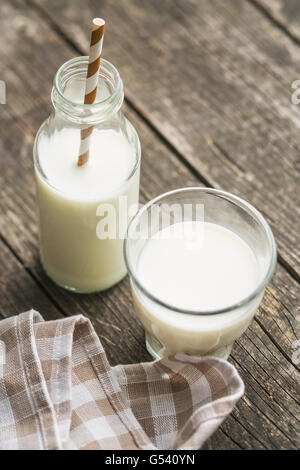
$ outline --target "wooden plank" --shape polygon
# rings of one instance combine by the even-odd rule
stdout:
[[[9,157],[0,163],[1,187],[1,234],[26,266],[31,275],[46,290],[47,294],[64,314],[84,313],[91,318],[112,362],[133,362],[147,359],[142,328],[134,319],[127,280],[104,294],[81,296],[68,293],[56,287],[43,273],[37,260],[35,207],[31,157],[33,134],[48,112],[45,100],[38,92],[38,83],[42,76],[29,73],[30,64],[40,64],[47,58],[49,68],[55,69],[72,54],[71,49],[32,11],[23,11],[22,3],[6,2],[6,14],[16,18],[22,18],[28,31],[36,27],[35,35],[26,38],[26,50],[31,51],[32,59],[29,53],[21,55],[14,74],[22,74],[23,79],[14,90],[14,97],[1,112],[0,138],[1,153]],[[297,411],[295,399],[297,388],[297,372],[291,361],[291,343],[296,337],[296,332],[293,328],[297,299],[297,284],[283,268],[279,267],[272,285],[268,290],[257,320],[235,347],[231,360],[237,365],[246,383],[247,393],[233,414],[207,444],[207,448],[296,448],[296,438],[295,433]],[[155,134],[133,111],[127,109],[128,116],[137,128],[143,143],[142,195],[144,200],[174,187],[197,184],[197,177],[180,163],[172,151],[160,142]],[[43,83],[46,88],[50,86],[50,75],[47,69]],[[16,33],[2,29],[2,34],[10,34],[9,38],[18,37]],[[14,86],[13,72],[8,84]],[[56,55],[47,52],[48,48],[56,51]],[[7,67],[9,63],[5,62],[0,67]],[[40,51],[41,38],[44,47]],[[118,331],[119,327],[123,331],[121,336]]]
[[[45,293],[41,289],[30,274],[7,246],[5,242],[0,237],[0,319],[15,315],[33,308],[43,313],[46,319],[52,319],[62,317],[60,310],[56,308]]]
[[[89,22],[94,14],[105,16],[108,24],[105,42],[105,56],[117,64],[127,86],[127,96],[129,100],[194,168],[205,181],[246,198],[262,211],[269,221],[275,234],[283,261],[298,278],[300,254],[295,248],[299,243],[299,216],[296,209],[299,192],[297,171],[299,150],[298,138],[300,117],[300,108],[290,103],[290,83],[297,78],[300,50],[284,33],[277,29],[252,5],[240,0],[225,2],[218,0],[159,1],[129,0],[118,2],[103,1],[100,8],[98,2],[89,2],[82,12],[79,0],[62,2],[54,0],[50,3],[45,0],[31,0],[43,13],[81,51],[87,51]]]
[[[278,26],[284,31],[296,42],[300,44],[300,2],[297,0],[250,0],[253,5],[260,9],[272,22]]]

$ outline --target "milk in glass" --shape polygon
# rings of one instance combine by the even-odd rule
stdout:
[[[212,313],[237,304],[251,294],[261,279],[260,266],[254,253],[245,241],[234,232],[215,223],[190,221],[175,224],[158,232],[147,241],[138,258],[136,274],[141,285],[161,302],[153,301],[133,286],[133,296],[136,311],[145,328],[149,346],[160,356],[166,356],[181,351],[194,354],[211,354],[222,357],[228,357],[233,341],[243,333],[249,324],[260,302],[262,294],[245,306],[226,313],[216,314]]]

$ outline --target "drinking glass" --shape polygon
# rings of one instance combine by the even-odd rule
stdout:
[[[265,289],[271,278],[276,264],[276,247],[272,231],[261,213],[246,201],[227,192],[208,188],[193,187],[174,190],[161,195],[146,204],[129,223],[124,245],[124,256],[129,274],[135,311],[137,316],[145,328],[146,346],[151,355],[156,359],[182,352],[198,355],[210,355],[226,359],[230,353],[234,342],[248,327],[263,297]],[[168,209],[175,205],[179,207],[204,207],[204,218],[202,221],[217,224],[232,231],[248,244],[256,257],[259,273],[256,286],[248,295],[232,305],[226,305],[218,310],[204,311],[191,310],[166,303],[143,285],[137,270],[139,257],[149,238],[169,225],[179,222],[180,215],[172,214],[168,217],[162,217]],[[184,220],[199,220],[203,213],[196,210],[190,210]],[[162,215],[154,218],[153,213]],[[158,264],[155,268],[159,272],[160,268]],[[174,269],[176,269],[176,260],[174,260]]]

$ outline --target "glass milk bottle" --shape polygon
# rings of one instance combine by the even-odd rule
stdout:
[[[73,291],[87,293],[107,289],[122,279],[127,274],[123,256],[123,240],[129,219],[138,208],[140,162],[141,156],[140,143],[136,131],[120,110],[124,97],[122,81],[116,68],[103,58],[101,63],[96,101],[92,104],[83,104],[88,57],[78,57],[68,61],[56,72],[52,94],[53,112],[40,128],[37,134],[34,145],[34,160],[39,218],[40,256],[43,267],[51,279],[59,285]],[[77,164],[80,144],[81,130],[93,126],[89,147],[89,161],[80,168]]]

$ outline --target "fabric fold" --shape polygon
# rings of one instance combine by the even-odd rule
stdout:
[[[226,361],[208,357],[202,358],[183,354],[153,362],[111,367],[98,337],[90,321],[83,314],[46,322],[37,311],[31,310],[16,316],[0,321],[0,339],[6,348],[6,361],[2,369],[3,375],[0,379],[0,449],[153,449],[198,449],[217,428],[231,411],[244,392],[244,385],[235,368]]]

